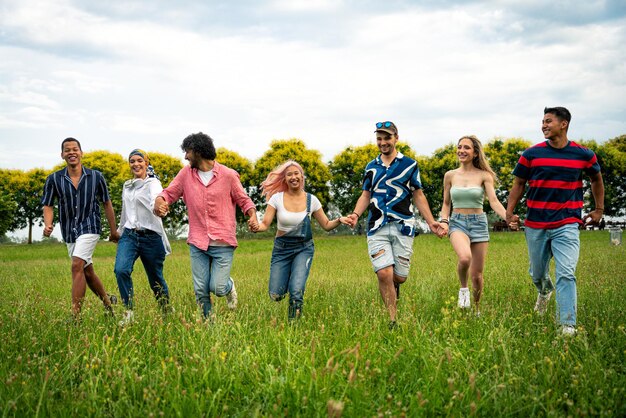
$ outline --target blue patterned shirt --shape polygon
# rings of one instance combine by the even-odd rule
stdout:
[[[67,243],[74,243],[79,236],[85,234],[101,234],[101,218],[99,201],[106,202],[110,200],[106,182],[101,172],[82,167],[83,171],[77,188],[75,188],[67,172],[67,167],[49,175],[44,186],[44,192],[41,202],[43,206],[53,206],[55,199],[58,199],[59,218],[63,239]]]
[[[416,226],[413,212],[412,197],[413,191],[422,188],[419,169],[416,161],[398,152],[397,156],[388,167],[384,166],[380,155],[366,166],[363,182],[363,190],[370,192],[370,199],[368,221],[368,236],[372,235],[383,226],[391,222],[397,222],[403,235],[414,236]]]

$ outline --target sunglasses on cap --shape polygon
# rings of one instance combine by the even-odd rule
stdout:
[[[376,128],[380,129],[381,128],[388,128],[394,125],[393,123],[389,121],[384,121],[386,122],[377,122],[376,124]]]

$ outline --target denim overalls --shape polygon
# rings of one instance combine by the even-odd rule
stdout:
[[[289,319],[293,319],[302,313],[303,297],[314,253],[314,246],[312,235],[310,215],[311,195],[307,192],[307,203],[306,214],[302,222],[286,234],[275,238],[271,262],[269,286],[269,295],[272,300],[279,301],[283,299],[287,292],[289,293],[289,304],[288,315]]]

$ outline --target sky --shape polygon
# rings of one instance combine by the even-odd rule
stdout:
[[[269,149],[272,139],[300,138],[327,162],[347,147],[373,142],[375,122],[391,120],[398,126],[400,138],[423,156],[470,133],[487,142],[495,137],[522,137],[534,143],[542,140],[540,125],[544,106],[566,106],[572,113],[569,139],[594,139],[601,142],[626,133],[626,5],[625,1],[506,0],[498,1],[244,0],[240,1],[170,0],[0,0],[0,168],[51,168],[60,162],[60,141],[69,136],[80,139],[84,152],[103,149],[126,155],[135,147],[182,157],[180,143],[188,134],[201,131],[213,137],[216,146],[230,149],[253,161]]]

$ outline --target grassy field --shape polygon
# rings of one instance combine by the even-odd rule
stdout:
[[[244,239],[236,252],[233,271],[239,295],[239,310],[229,312],[224,298],[217,299],[215,324],[208,325],[199,320],[192,289],[188,250],[184,242],[173,243],[173,253],[166,261],[166,275],[176,313],[162,319],[140,264],[135,265],[136,324],[123,329],[107,318],[93,293],[87,296],[81,325],[66,325],[70,307],[69,262],[64,244],[0,246],[0,323],[2,339],[0,346],[0,410],[2,416],[322,416],[366,417],[371,416],[535,416],[626,415],[626,248],[610,246],[607,232],[583,232],[581,257],[578,268],[579,335],[571,340],[558,337],[553,314],[541,318],[532,313],[536,292],[527,273],[527,253],[522,233],[493,233],[486,269],[482,317],[465,314],[456,310],[455,256],[448,241],[429,235],[416,237],[413,265],[399,305],[399,328],[390,333],[387,318],[367,256],[365,237],[344,236],[316,237],[316,253],[307,289],[303,319],[293,326],[287,323],[287,302],[275,303],[266,295],[272,239]],[[108,291],[118,293],[113,271],[115,244],[99,243],[94,264]],[[549,312],[556,311],[552,299]]]

